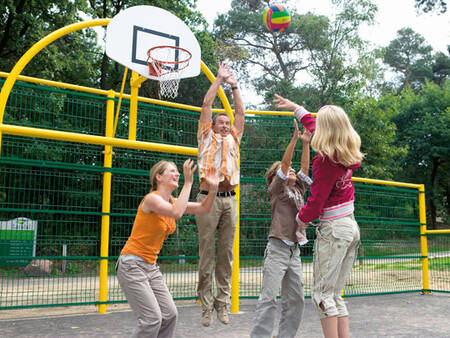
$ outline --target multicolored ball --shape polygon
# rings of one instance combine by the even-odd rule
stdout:
[[[278,4],[274,4],[267,8],[264,14],[264,22],[268,30],[272,32],[282,32],[289,26],[291,21],[289,13],[284,6]]]

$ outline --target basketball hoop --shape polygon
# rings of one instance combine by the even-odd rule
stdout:
[[[149,69],[149,74],[158,78],[160,86],[160,95],[167,97],[173,98],[177,97],[181,71],[187,67],[192,56],[191,52],[183,48],[174,46],[156,46],[148,50],[147,54],[148,56],[147,62]]]

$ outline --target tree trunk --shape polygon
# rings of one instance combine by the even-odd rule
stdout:
[[[436,206],[433,199],[433,194],[435,182],[439,165],[439,158],[437,157],[432,157],[432,164],[430,181],[431,181],[430,187],[429,198],[428,197],[429,203],[431,222],[431,227],[432,229],[436,229],[436,223],[437,213]]]
[[[433,198],[429,198],[428,202],[429,206],[430,224],[426,227],[429,229],[436,229],[436,207],[434,203]]]
[[[106,80],[106,79],[108,67],[108,57],[105,52],[103,55],[101,66],[101,73],[100,84],[100,88],[105,90],[109,88],[106,88],[107,85]]]

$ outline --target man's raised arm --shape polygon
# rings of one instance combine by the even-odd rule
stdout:
[[[234,101],[234,106],[235,112],[233,128],[235,128],[238,135],[242,135],[244,127],[245,117],[245,111],[243,102],[240,89],[239,90],[238,84],[233,74],[230,69],[230,76],[225,80],[231,87],[232,92]]]
[[[225,63],[220,63],[219,66],[218,73],[215,80],[211,85],[206,94],[203,101],[201,113],[200,118],[200,122],[205,123],[212,121],[212,105],[216,97],[218,89],[223,82],[230,76],[228,67]]]

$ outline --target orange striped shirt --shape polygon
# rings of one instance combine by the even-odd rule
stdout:
[[[175,218],[165,216],[152,212],[148,214],[143,211],[141,208],[144,198],[139,205],[138,210],[133,226],[131,234],[121,252],[121,254],[139,256],[147,262],[151,264],[155,264],[159,253],[162,248],[163,243],[167,238],[171,234],[175,231],[176,225]],[[156,190],[150,193],[157,193]]]
[[[197,162],[199,169],[200,180],[205,177],[208,168],[215,167],[219,170],[219,182],[225,181],[225,177],[231,185],[238,185],[239,183],[240,172],[238,163],[239,147],[242,136],[242,130],[240,133],[233,127],[230,134],[224,137],[212,130],[212,122],[199,122],[198,135],[197,133],[198,145],[198,160]]]

